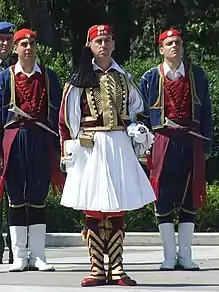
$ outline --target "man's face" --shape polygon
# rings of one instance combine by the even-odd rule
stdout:
[[[170,36],[164,40],[160,48],[160,54],[164,56],[165,59],[170,59],[168,60],[175,59],[181,59],[184,51],[183,46],[183,42],[180,36]]]
[[[13,40],[13,36],[10,34],[0,34],[0,59],[5,60],[10,53],[12,49]]]
[[[109,35],[102,36],[98,36],[92,40],[89,44],[92,52],[93,52],[94,57],[99,59],[106,58],[110,58],[115,48],[115,42],[112,37],[113,36],[109,34]]]
[[[36,42],[34,38],[28,38],[20,40],[15,44],[14,49],[15,53],[17,53],[20,60],[24,61],[26,60],[35,61],[37,49],[36,46]]]

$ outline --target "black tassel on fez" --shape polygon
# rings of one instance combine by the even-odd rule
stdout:
[[[80,64],[78,70],[72,77],[70,83],[75,86],[81,88],[88,88],[93,87],[91,88],[99,87],[99,82],[98,77],[95,71],[94,69],[93,71],[93,66],[92,62],[93,54],[89,46],[84,46],[82,50],[82,54]]]

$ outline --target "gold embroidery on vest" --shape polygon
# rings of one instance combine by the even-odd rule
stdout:
[[[126,77],[122,74],[116,71],[115,72],[99,73],[98,74],[100,82],[100,88],[92,88],[86,89],[87,98],[92,118],[96,120],[98,116],[103,115],[103,126],[112,128],[112,129],[118,125],[118,113],[122,118],[127,119],[127,98],[129,93],[128,88],[126,84]],[[114,103],[117,107],[115,109]]]

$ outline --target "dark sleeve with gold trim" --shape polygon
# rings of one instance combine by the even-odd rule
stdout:
[[[49,80],[49,93],[48,91],[50,102],[49,100],[50,112],[49,117],[51,124],[53,130],[57,133],[58,133],[58,128],[59,112],[62,96],[62,89],[57,75],[55,71],[48,69],[47,69]],[[57,154],[60,154],[60,146],[59,137],[53,135],[55,149]]]
[[[141,114],[137,116],[138,121],[140,121],[144,123],[148,128],[151,132],[152,130],[152,128],[150,120],[150,106],[149,99],[148,88],[148,84],[147,75],[148,77],[147,71],[142,77],[140,81],[140,91],[143,99],[144,105],[144,113]]]
[[[7,69],[0,73],[0,155],[2,155],[2,144],[4,133],[4,126],[7,120],[8,116],[8,107],[4,106],[9,104],[11,92],[10,94],[10,73],[8,69]]]

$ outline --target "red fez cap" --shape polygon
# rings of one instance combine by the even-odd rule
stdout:
[[[92,40],[98,36],[109,35],[107,34],[112,34],[112,31],[110,26],[102,24],[103,25],[95,25],[91,27],[88,31],[87,38],[87,42],[91,41]]]
[[[29,38],[34,38],[35,40],[36,36],[36,32],[31,31],[33,30],[27,29],[22,29],[18,31],[14,34],[14,39],[13,37],[14,42],[18,41],[19,40]]]
[[[179,31],[175,29],[169,29],[171,30],[167,30],[160,34],[158,41],[159,45],[160,44],[167,38],[173,36],[180,36],[181,38],[181,35],[180,31]]]

